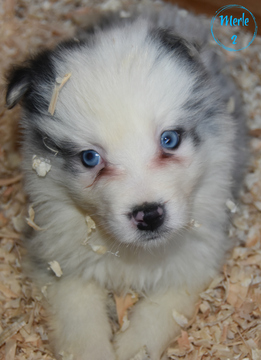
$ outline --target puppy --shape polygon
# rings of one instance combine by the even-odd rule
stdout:
[[[179,333],[180,327],[173,317],[173,312],[191,318],[198,296],[220,269],[230,246],[226,233],[229,217],[226,202],[237,193],[244,169],[246,140],[244,119],[239,96],[231,80],[222,73],[222,63],[214,50],[207,47],[209,28],[202,28],[202,21],[190,16],[184,18],[176,8],[171,8],[168,19],[160,13],[152,22],[151,17],[140,17],[86,34],[85,40],[62,43],[52,51],[47,50],[20,66],[13,69],[10,75],[6,99],[9,108],[20,102],[23,109],[21,124],[24,136],[23,148],[26,190],[35,213],[33,234],[25,239],[30,267],[30,273],[40,288],[46,285],[51,313],[52,342],[55,354],[72,354],[74,360],[129,360],[145,346],[151,360],[159,360],[170,341]],[[123,296],[132,291],[138,293],[140,299],[129,316],[129,328],[113,335],[107,311],[107,291]],[[228,101],[235,105],[227,111]]]

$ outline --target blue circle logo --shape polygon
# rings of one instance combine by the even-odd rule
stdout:
[[[217,10],[216,15],[212,18],[211,25],[211,32],[214,39],[223,49],[230,51],[239,51],[244,49],[248,47],[254,40],[256,36],[258,27],[254,15],[247,9],[243,6],[234,4],[224,6]],[[221,26],[228,27],[228,26],[234,29],[233,35],[230,38],[230,36],[221,43],[216,30],[214,26],[215,21],[221,25]],[[248,30],[249,23],[253,23],[255,29],[252,38],[248,39],[246,44],[247,38],[244,33],[238,31],[242,27]],[[233,8],[237,8],[241,10],[241,17],[239,18],[233,17],[233,15],[229,14],[229,10]]]

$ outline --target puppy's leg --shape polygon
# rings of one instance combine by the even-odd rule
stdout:
[[[106,309],[106,292],[94,283],[87,283],[78,278],[67,279],[60,278],[56,284],[51,284],[48,299],[54,310],[50,320],[51,326],[53,330],[53,345],[57,359],[60,352],[65,352],[74,355],[73,360],[115,360],[114,350],[110,340],[112,336],[111,329],[108,319]]]
[[[177,291],[172,289],[160,296],[151,296],[150,298],[144,299],[135,305],[133,312],[130,318],[130,327],[123,332],[120,332],[116,335],[114,343],[118,360],[130,360],[145,344],[146,346],[151,360],[159,360],[163,352],[174,337],[179,333],[181,329],[172,316],[173,309],[189,318],[193,315],[194,306],[198,296],[198,292],[190,295],[185,289]]]

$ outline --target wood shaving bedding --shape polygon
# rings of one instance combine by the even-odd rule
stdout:
[[[11,185],[18,182],[22,179],[23,175],[22,174],[18,174],[18,175],[12,178],[6,179],[0,179],[0,187],[7,186]]]
[[[27,224],[35,230],[38,231],[44,230],[44,229],[40,227],[36,224],[35,224],[34,220],[35,216],[35,212],[32,205],[30,205],[29,208],[28,212],[29,216],[30,217],[26,218]]]
[[[96,229],[96,225],[93,219],[88,215],[87,215],[85,219],[87,226],[87,236],[85,240],[83,241],[82,245],[86,246],[86,245],[90,247],[91,250],[95,253],[99,255],[104,255],[107,253],[114,254],[112,255],[119,256],[118,253],[119,252],[113,253],[110,251],[108,251],[107,247],[103,245],[93,243],[92,241],[91,243],[91,235]]]
[[[91,217],[87,215],[86,218],[85,218],[88,230],[87,231],[87,236],[89,236],[92,232],[93,231],[96,229],[96,225],[94,221]]]
[[[107,253],[107,247],[103,246],[104,245],[99,245],[89,244],[93,252],[94,252],[100,255],[105,255],[103,254]]]
[[[228,199],[226,203],[227,208],[232,212],[230,213],[236,213],[237,211],[237,207],[236,205],[232,200]]]
[[[135,305],[135,304],[139,299],[139,297],[137,293],[131,292],[133,293],[129,293],[124,296],[119,296],[115,293],[114,296],[116,308],[118,318],[118,322],[120,326],[120,331],[125,331],[127,328],[129,324],[128,315],[128,310]]]
[[[83,243],[83,245],[88,245],[91,249],[91,250],[99,255],[103,255],[107,253],[107,247],[103,245],[95,244],[94,244],[90,242],[89,241],[91,237],[91,234],[95,231],[96,227],[96,225],[93,219],[88,215],[87,215],[85,219],[87,226],[87,236]]]
[[[37,175],[40,177],[45,177],[47,173],[51,170],[51,164],[49,159],[45,159],[36,155],[33,155],[32,162],[32,169],[36,171]]]
[[[179,312],[174,309],[173,308],[172,314],[173,318],[178,325],[182,328],[186,327],[188,324],[188,320],[184,315],[179,313]]]
[[[57,277],[61,277],[63,274],[62,270],[59,263],[55,260],[48,262],[48,264],[50,267],[50,268],[54,273]]]
[[[170,359],[199,360],[217,360],[238,359],[261,360],[261,213],[260,209],[261,197],[261,76],[261,38],[257,36],[255,40],[246,50],[228,53],[215,44],[217,52],[223,52],[227,59],[232,61],[228,72],[232,74],[241,89],[251,137],[251,148],[252,154],[249,170],[237,209],[230,227],[229,235],[237,244],[221,273],[207,290],[203,292],[194,317],[169,347],[167,354]],[[7,112],[4,107],[3,97],[0,97],[0,193],[1,197],[0,214],[0,307],[1,311],[0,334],[0,358],[8,360],[50,360],[54,359],[48,347],[48,338],[45,328],[45,314],[39,295],[21,270],[21,260],[24,250],[21,244],[21,235],[19,231],[24,225],[14,227],[17,218],[24,217],[23,210],[26,206],[26,200],[21,183],[22,177],[19,166],[19,152],[16,146],[17,132],[17,123],[21,110],[17,107]],[[11,64],[25,59],[28,55],[28,49],[33,52],[44,47],[52,47],[59,41],[72,36],[77,25],[86,20],[85,14],[89,12],[99,14],[101,4],[110,9],[109,1],[97,1],[94,6],[89,0],[81,0],[78,8],[75,3],[64,0],[42,2],[22,0],[4,0],[0,5],[0,33],[2,46],[0,60],[1,78]],[[134,4],[137,0],[126,0],[122,2],[115,0],[112,5],[123,9],[128,15],[128,6]],[[218,32],[225,37],[234,35],[229,27],[220,28]],[[142,349],[135,359],[146,359],[146,353]],[[229,100],[227,105],[229,111],[233,111],[233,99]],[[70,360],[70,354],[63,354],[64,360]]]
[[[14,335],[22,328],[26,325],[26,319],[29,317],[26,315],[22,315],[17,321],[12,324],[7,328],[3,331],[1,332],[0,337],[0,346],[1,346]]]
[[[56,81],[53,92],[50,104],[48,110],[48,112],[52,115],[54,115],[55,110],[59,94],[62,88],[72,75],[71,73],[66,73],[63,78],[57,78]]]

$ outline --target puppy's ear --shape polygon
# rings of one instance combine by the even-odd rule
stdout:
[[[6,95],[6,102],[7,108],[11,109],[12,108],[20,101],[28,90],[30,86],[31,72],[30,68],[24,67],[17,67],[13,69],[12,70],[8,76],[8,83]]]
[[[31,111],[39,111],[41,108],[48,109],[49,102],[46,99],[46,92],[41,91],[43,86],[46,88],[50,87],[54,84],[56,76],[55,67],[52,58],[53,51],[47,49],[35,55],[19,66],[13,67],[6,77],[8,83],[6,97],[6,104],[9,109],[13,107],[22,99],[24,107]]]
[[[194,42],[191,42],[174,33],[173,33],[171,29],[167,29],[159,28],[155,30],[154,31],[154,36],[167,51],[171,52],[175,52],[176,55],[186,59],[191,60],[199,55],[200,45]]]

